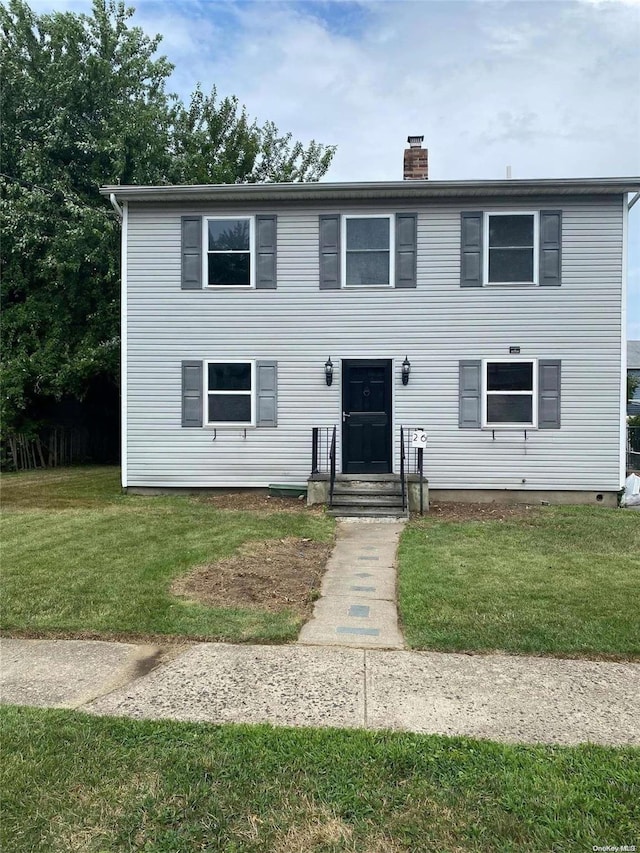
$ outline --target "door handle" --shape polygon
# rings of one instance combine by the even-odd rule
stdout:
[[[345,423],[347,419],[351,417],[351,414],[346,412],[344,412],[342,413],[343,419],[343,423]]]

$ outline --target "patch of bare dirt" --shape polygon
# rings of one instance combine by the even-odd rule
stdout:
[[[325,511],[322,505],[307,506],[305,498],[287,498],[271,496],[264,490],[250,489],[246,490],[231,490],[213,494],[202,495],[199,499],[208,504],[220,509],[257,512],[305,512],[313,514],[321,514]]]
[[[539,511],[539,507],[525,504],[471,503],[443,502],[430,503],[429,513],[424,516],[433,520],[462,522],[469,521],[507,521],[517,519],[533,518]]]
[[[304,538],[287,537],[282,539],[249,542],[244,544],[237,554],[214,563],[197,567],[187,575],[173,582],[171,593],[208,606],[253,608],[275,612],[288,609],[301,616],[309,616],[333,544]]]

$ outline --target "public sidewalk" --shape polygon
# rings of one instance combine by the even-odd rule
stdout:
[[[574,744],[587,741],[611,745],[639,745],[640,664],[563,660],[501,655],[472,655],[295,645],[283,646],[258,646],[206,643],[175,649],[96,641],[0,640],[2,702],[13,704],[74,708],[91,714],[228,723],[270,723],[276,725],[388,729],[477,737],[506,742]]]

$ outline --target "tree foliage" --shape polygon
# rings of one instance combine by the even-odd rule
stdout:
[[[335,148],[311,142],[306,148],[269,122],[258,127],[235,97],[218,98],[215,88],[206,96],[198,86],[187,106],[166,90],[173,66],[157,52],[161,37],[150,38],[129,22],[134,12],[115,0],[94,0],[92,15],[63,12],[37,16],[23,0],[12,0],[0,9],[2,85],[0,150],[2,206],[0,210],[3,312],[2,419],[5,430],[24,429],[32,420],[40,399],[70,396],[81,399],[98,376],[117,386],[119,369],[119,224],[97,189],[104,184],[216,183],[318,180],[328,170]]]
[[[172,183],[236,183],[316,181],[325,174],[331,162],[335,148],[311,141],[307,149],[299,142],[293,142],[291,133],[282,135],[271,121],[260,127],[256,121],[250,122],[245,108],[241,107],[236,97],[230,96],[218,101],[216,88],[207,96],[197,86],[188,107],[179,102],[175,107],[172,132],[174,157],[171,173]]]

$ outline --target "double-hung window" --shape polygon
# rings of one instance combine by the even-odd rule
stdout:
[[[205,389],[205,409],[207,425],[242,426],[255,426],[255,363],[251,361],[234,361],[228,362],[206,361],[204,375]]]
[[[255,286],[255,273],[252,248],[254,244],[254,217],[209,217],[204,219],[205,252],[204,257],[204,278],[206,286],[214,288],[220,287],[247,288]]]
[[[392,286],[394,281],[394,240],[393,215],[370,215],[366,216],[346,215],[342,218],[342,253],[343,287],[375,287]]]
[[[539,217],[537,212],[516,213],[508,212],[486,212],[484,216],[484,281],[488,284],[538,284],[539,242]]]
[[[537,423],[537,373],[535,360],[512,360],[508,361],[484,361],[483,425],[488,427],[525,426],[535,427]]]

